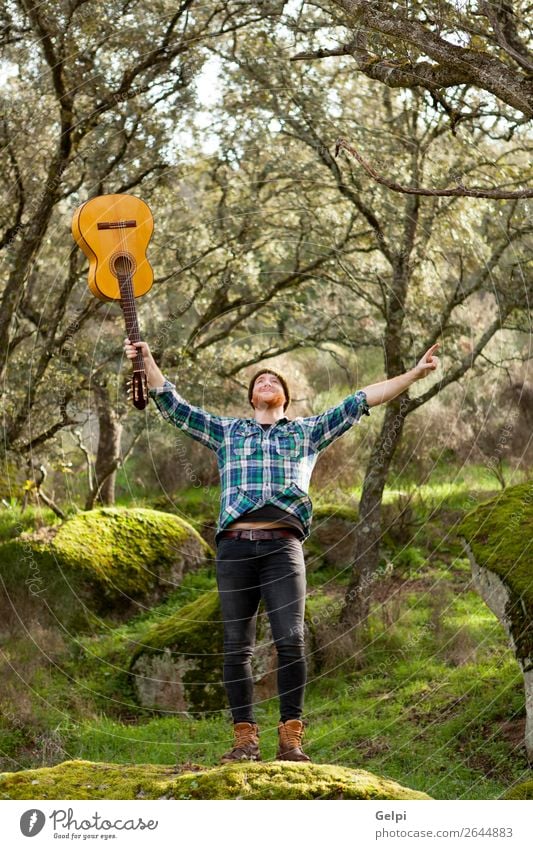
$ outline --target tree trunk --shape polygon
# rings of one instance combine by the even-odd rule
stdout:
[[[93,506],[95,501],[104,505],[113,505],[115,500],[115,489],[116,471],[120,463],[120,452],[122,428],[118,414],[110,402],[109,391],[106,385],[94,384],[98,413],[99,431],[97,453],[95,465],[95,480],[89,497],[91,502],[89,509]]]
[[[359,518],[355,534],[354,555],[351,577],[346,593],[339,621],[343,626],[354,627],[363,625],[368,616],[372,585],[378,577],[381,533],[381,508],[383,494],[393,456],[402,434],[409,405],[409,397],[404,393],[387,404],[383,423],[380,434],[373,447],[364,482],[359,507]]]

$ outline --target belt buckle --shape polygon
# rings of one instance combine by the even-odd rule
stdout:
[[[249,532],[249,537],[250,541],[256,540],[257,539],[261,539],[261,529],[250,529]],[[258,536],[255,535],[258,534]]]

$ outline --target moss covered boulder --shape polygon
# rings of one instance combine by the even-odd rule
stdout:
[[[0,774],[0,799],[9,799],[180,799],[184,800],[223,799],[320,799],[339,800],[362,799],[388,800],[431,799],[427,794],[407,788],[395,782],[365,771],[336,766],[310,763],[240,763],[208,768],[199,765],[171,766],[148,764],[128,764],[94,763],[82,760],[71,760],[53,767]]]
[[[166,513],[140,508],[103,508],[80,513],[63,523],[32,533],[24,533],[0,546],[0,569],[10,601],[23,611],[25,617],[51,614],[65,625],[82,628],[86,624],[87,612],[110,613],[116,616],[129,615],[137,609],[139,602],[151,604],[163,598],[180,583],[185,572],[202,567],[212,559],[213,552],[196,531],[184,521]]]
[[[533,762],[533,482],[508,488],[496,497],[481,504],[465,516],[458,529],[463,540],[471,565],[474,585],[486,603],[498,618],[504,627],[524,677],[526,700],[526,748],[529,760]]]
[[[515,785],[508,790],[507,790],[502,797],[503,799],[524,800],[533,800],[533,779]]]
[[[222,685],[221,662],[223,640],[221,616],[217,589],[213,590],[150,626],[143,634],[142,643],[136,645],[131,655],[130,671],[134,691],[139,703],[143,707],[190,713],[222,709],[225,705],[224,690]]]
[[[516,799],[533,800],[533,778],[529,781],[522,781],[520,784],[516,784],[504,793],[502,797],[504,799]]]
[[[182,712],[194,715],[227,708],[227,701],[223,684],[223,625],[218,590],[215,589],[153,624],[143,633],[142,640],[135,647],[131,656],[130,672],[134,691],[141,707]],[[277,693],[277,654],[268,618],[261,602],[256,623],[256,642],[252,664],[256,699],[264,699]],[[314,629],[307,614],[304,628],[309,674],[317,671],[317,653],[314,636]]]

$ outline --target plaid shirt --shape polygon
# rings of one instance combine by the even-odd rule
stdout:
[[[165,379],[164,386],[150,389],[149,394],[164,417],[190,436],[216,453],[221,481],[221,499],[217,530],[217,535],[231,523],[250,511],[269,503],[297,516],[303,524],[305,539],[309,536],[312,517],[312,505],[308,492],[312,471],[319,454],[360,419],[361,414],[370,415],[366,395],[362,389],[345,398],[341,403],[318,415],[290,420],[284,416],[265,432],[255,419],[218,416],[190,404],[178,394],[174,384]]]

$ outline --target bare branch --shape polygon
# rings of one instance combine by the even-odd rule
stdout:
[[[441,197],[472,197],[494,199],[516,199],[533,197],[533,188],[515,191],[510,191],[506,189],[487,189],[480,187],[467,187],[460,185],[453,189],[429,189],[418,187],[403,186],[378,174],[373,167],[364,160],[355,148],[351,146],[344,139],[340,138],[336,141],[335,152],[337,158],[341,148],[347,150],[361,165],[367,174],[376,182],[396,192],[418,196]]]
[[[39,446],[50,440],[54,436],[56,432],[65,427],[71,425],[78,425],[81,423],[69,416],[66,408],[67,404],[75,393],[71,391],[65,394],[61,410],[61,420],[55,423],[50,427],[38,436],[34,438],[20,447],[14,446],[14,450],[18,453],[23,454],[34,451]]]

